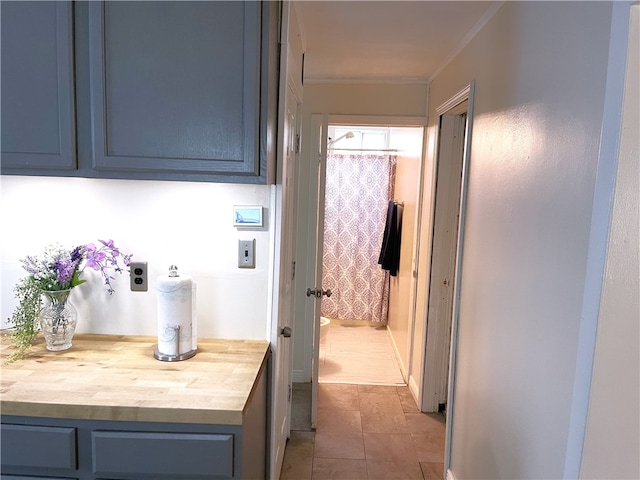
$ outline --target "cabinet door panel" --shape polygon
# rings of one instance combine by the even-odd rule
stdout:
[[[0,452],[2,467],[27,467],[54,468],[75,470],[77,465],[76,454],[76,428],[15,425],[3,424],[0,429],[2,440],[2,448]]]
[[[94,158],[94,168],[103,170],[219,174],[259,175],[258,155],[260,74],[260,2],[133,2],[90,2],[90,48]]]
[[[24,476],[8,475],[0,474],[0,480],[77,480],[76,478],[62,477],[47,477],[37,476],[39,477],[31,476]]]
[[[129,432],[103,431],[94,431],[92,433],[93,473],[119,479],[122,476],[153,475],[157,478],[168,478],[175,479],[199,476],[222,478],[233,478],[233,435]]]
[[[3,167],[76,169],[75,124],[75,108],[74,104],[72,12],[70,2],[24,2],[2,1],[1,6],[1,68],[2,74],[1,97],[1,146]]]

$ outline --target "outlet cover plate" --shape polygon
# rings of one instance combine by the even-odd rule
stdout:
[[[130,269],[130,291],[148,291],[148,278],[147,274],[148,270],[147,266],[147,262],[131,262],[129,267]]]

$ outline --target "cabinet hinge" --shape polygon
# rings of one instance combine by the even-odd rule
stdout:
[[[295,153],[299,153],[300,151],[300,135],[298,134],[296,135],[295,148]]]
[[[291,279],[294,280],[296,271],[296,263],[294,260],[292,263],[292,270]]]
[[[291,402],[292,398],[292,388],[291,384],[289,384],[288,389],[288,402]]]

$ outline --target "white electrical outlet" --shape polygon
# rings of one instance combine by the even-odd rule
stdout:
[[[147,268],[147,262],[131,262],[129,266],[130,270],[130,291],[148,291]]]
[[[238,247],[238,268],[255,268],[255,239],[250,240],[239,240]]]

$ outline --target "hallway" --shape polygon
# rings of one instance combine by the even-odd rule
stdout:
[[[419,412],[407,386],[360,385],[321,383],[319,387],[317,431],[293,431],[287,444],[280,480],[317,480],[332,479],[355,480],[388,480],[396,478],[427,480],[442,479],[443,473],[445,434],[445,420],[441,414],[424,414]]]

